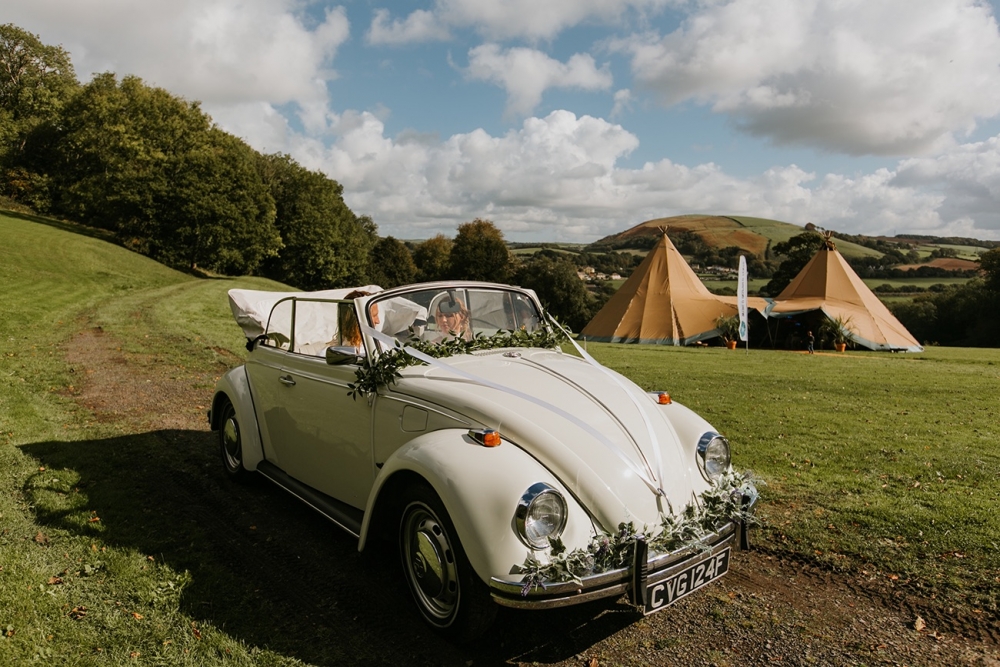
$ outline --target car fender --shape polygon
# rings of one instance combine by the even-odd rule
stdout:
[[[553,474],[523,450],[505,440],[497,447],[484,447],[474,442],[465,430],[447,429],[421,435],[394,452],[381,469],[369,497],[361,530],[359,550],[364,548],[374,513],[384,496],[400,492],[398,481],[417,475],[428,483],[438,495],[446,508],[470,563],[481,579],[487,582],[494,576],[510,579],[512,566],[522,564],[529,552],[543,557],[544,552],[532,551],[519,538],[514,527],[514,513],[520,498],[529,487],[538,482],[548,483],[563,495],[567,505],[567,522],[562,538],[568,549],[587,546],[593,533],[593,525],[589,516]]]
[[[223,400],[227,398],[233,404],[240,427],[240,433],[242,445],[243,465],[246,470],[256,470],[258,463],[264,458],[260,435],[248,378],[244,366],[241,365],[225,373],[217,383],[210,416],[212,431],[221,428],[221,407]]]
[[[697,444],[702,435],[716,430],[712,425],[697,413],[681,403],[673,401],[669,404],[658,406],[671,425],[684,449],[685,456],[691,472],[691,479],[698,480],[699,491],[706,489],[710,486],[701,474],[697,466]]]

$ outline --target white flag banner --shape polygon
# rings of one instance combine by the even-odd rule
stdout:
[[[737,303],[739,319],[739,336],[740,340],[746,342],[748,338],[747,288],[748,277],[747,266],[745,256],[741,255],[739,261],[738,278],[737,299]]]

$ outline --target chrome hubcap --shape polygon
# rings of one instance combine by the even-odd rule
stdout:
[[[445,531],[435,515],[420,503],[409,508],[404,518],[402,535],[404,547],[403,559],[417,599],[426,614],[440,621],[448,620],[454,612],[458,602],[458,574],[453,551]]]
[[[222,433],[223,435],[224,451],[227,464],[231,469],[238,469],[241,465],[241,449],[238,424],[235,417],[229,417],[224,424]]]

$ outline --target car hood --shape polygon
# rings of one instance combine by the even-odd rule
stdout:
[[[634,521],[637,528],[659,526],[661,514],[679,511],[707,486],[696,467],[693,450],[695,443],[682,443],[666,415],[648,394],[624,377],[571,355],[544,349],[520,349],[516,356],[495,350],[439,360],[459,372],[439,367],[418,366],[405,369],[393,390],[454,410],[487,427],[499,430],[504,439],[516,444],[547,467],[605,530],[613,533],[621,522]],[[662,497],[640,478],[640,473],[666,494]],[[459,376],[458,372],[473,375],[481,381]]]

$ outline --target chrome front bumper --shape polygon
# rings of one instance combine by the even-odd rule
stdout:
[[[489,583],[492,597],[498,604],[509,607],[528,609],[546,609],[573,605],[607,597],[629,594],[631,603],[644,607],[647,586],[666,580],[685,569],[692,562],[719,553],[728,548],[738,550],[750,548],[745,523],[733,521],[718,530],[700,544],[704,547],[694,550],[687,548],[669,554],[656,554],[647,559],[645,543],[639,542],[635,551],[636,561],[632,566],[583,577],[580,582],[565,582],[547,583],[524,590],[523,582],[503,580],[495,577]],[[750,510],[756,501],[755,496],[746,507]]]

